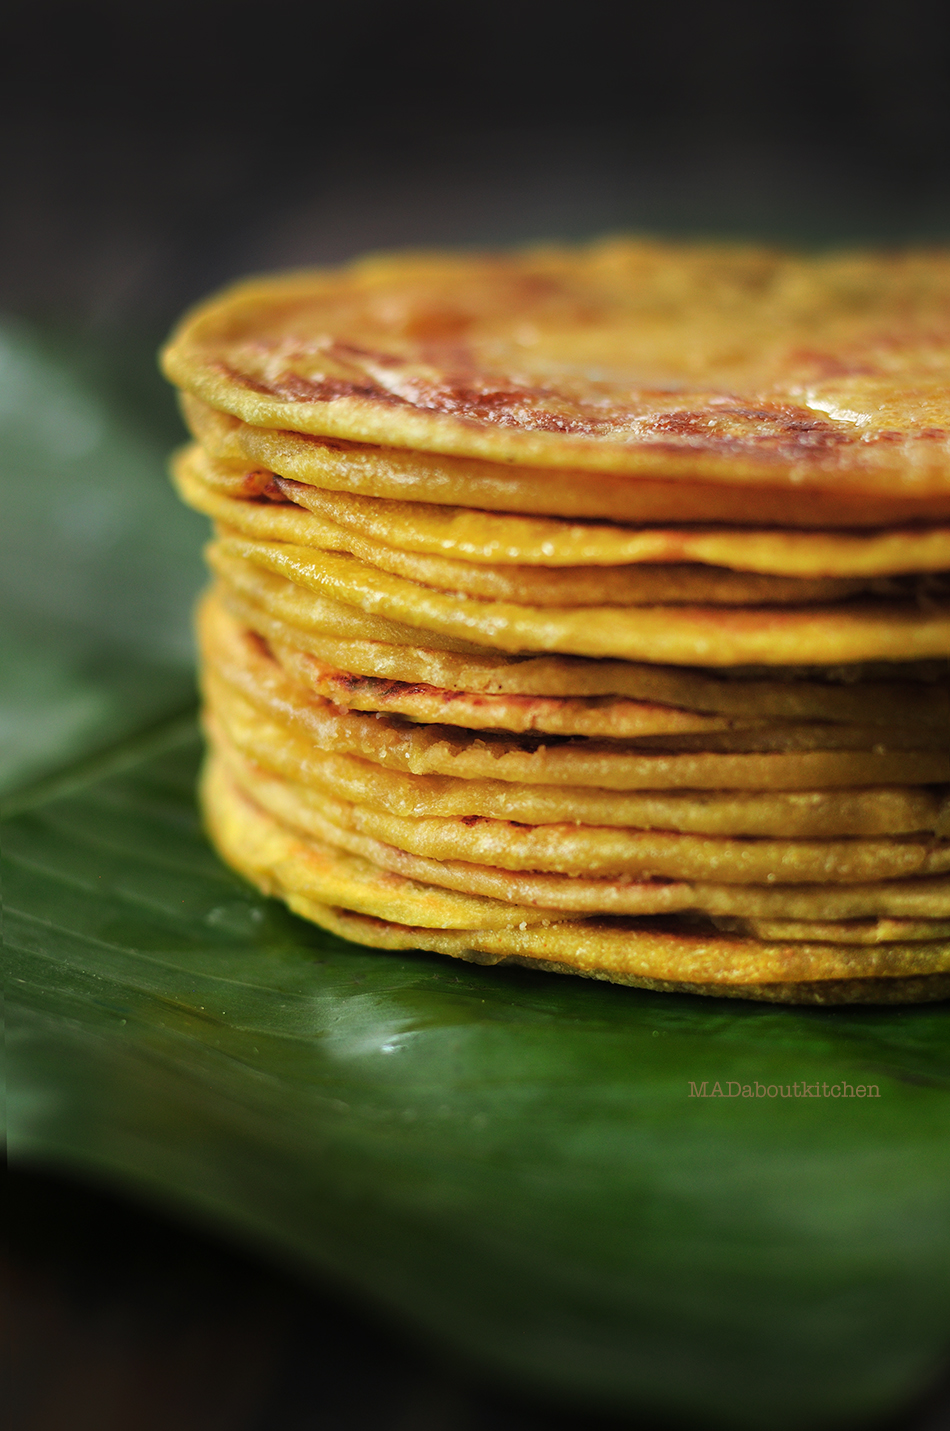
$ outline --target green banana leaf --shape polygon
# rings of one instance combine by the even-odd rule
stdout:
[[[485,1370],[569,1399],[741,1429],[858,1426],[900,1407],[937,1377],[950,1345],[950,1007],[799,1009],[659,995],[541,973],[362,949],[327,935],[260,896],[219,862],[203,838],[192,795],[201,752],[193,714],[175,714],[187,681],[186,613],[196,585],[198,530],[165,498],[158,435],[134,440],[113,415],[103,451],[117,466],[139,450],[144,518],[125,532],[158,603],[162,562],[168,585],[152,628],[143,601],[129,616],[135,641],[88,574],[93,566],[121,593],[130,551],[94,541],[58,556],[68,589],[89,594],[70,648],[39,584],[12,627],[34,695],[14,681],[9,812],[2,835],[10,1159],[90,1175],[215,1225],[301,1269],[326,1277]],[[74,477],[73,499],[109,469],[105,458]],[[70,365],[47,355],[37,371],[65,378]],[[44,550],[26,501],[20,530]],[[100,715],[69,716],[84,690]],[[833,1096],[841,1086],[872,1089],[870,1096]]]
[[[0,321],[0,595],[0,794],[16,789],[194,703],[190,610],[203,579],[200,554],[206,524],[176,500],[165,474],[167,452],[183,437],[171,394],[155,375],[151,345],[95,342],[74,333],[42,331],[10,320]]]

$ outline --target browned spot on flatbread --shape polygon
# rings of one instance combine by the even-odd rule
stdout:
[[[681,440],[689,444],[701,443],[706,451],[712,446],[720,451],[738,451],[751,444],[760,456],[770,448],[776,457],[791,460],[796,453],[834,450],[853,443],[856,438],[806,409],[777,405],[752,408],[734,403],[700,410],[677,410],[649,419],[643,425],[646,430]]]

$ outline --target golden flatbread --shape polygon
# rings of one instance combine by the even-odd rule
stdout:
[[[271,642],[268,651],[294,680],[342,709],[397,714],[421,724],[448,724],[466,729],[547,734],[635,741],[638,749],[734,751],[812,749],[869,749],[881,744],[888,749],[943,750],[950,748],[950,733],[935,726],[905,725],[890,727],[821,723],[781,724],[754,719],[708,715],[663,705],[612,698],[590,701],[559,698],[492,697],[389,682],[372,681],[330,668],[292,647]]]
[[[333,522],[405,550],[456,556],[472,562],[533,564],[549,567],[638,563],[702,563],[736,570],[802,578],[872,578],[950,570],[950,526],[905,526],[865,532],[734,528],[707,525],[647,526],[634,527],[525,516],[401,501],[389,501],[319,488],[276,477],[276,490],[285,498]]]
[[[764,718],[710,715],[652,702],[633,701],[620,697],[578,698],[492,695],[448,690],[417,683],[382,681],[334,668],[276,637],[268,642],[270,651],[291,677],[341,708],[396,713],[419,723],[446,723],[472,729],[503,729],[510,732],[538,731],[557,735],[627,739],[686,733],[750,732],[740,738],[780,742],[788,749],[794,727],[769,725]],[[896,728],[842,725],[834,734],[813,724],[796,728],[813,747],[819,730],[822,744],[872,745],[879,743],[944,748],[950,743],[950,734],[935,726],[899,723]]]
[[[326,521],[289,503],[257,502],[223,496],[193,477],[182,462],[176,472],[178,492],[191,506],[218,520],[220,532],[235,531],[252,540],[274,541],[326,551],[350,553],[365,565],[446,592],[540,606],[572,606],[676,604],[753,605],[827,603],[867,592],[897,598],[916,598],[919,579],[858,579],[785,577],[744,572],[700,564],[662,563],[606,567],[549,568],[538,566],[490,565],[398,550]],[[932,595],[939,595],[936,579],[931,577]]]
[[[950,500],[945,496],[918,497],[809,489],[807,504],[796,491],[685,480],[669,481],[599,474],[593,483],[587,474],[517,467],[426,452],[364,445],[288,431],[272,431],[250,426],[184,393],[181,404],[188,428],[216,463],[228,465],[243,484],[249,462],[258,469],[244,495],[268,489],[275,473],[305,485],[364,497],[476,508],[496,512],[643,524],[670,523],[724,523],[743,526],[774,525],[784,528],[875,528],[907,523],[945,522],[950,516]]]
[[[505,255],[408,255],[367,259],[343,269],[252,280],[206,303],[186,318],[163,354],[167,376],[211,406],[260,427],[534,467],[726,484],[946,496],[950,482],[950,347],[942,336],[950,316],[950,257],[934,251],[803,256],[750,247],[609,240],[578,248],[546,247]]]
[[[502,819],[535,826],[566,822],[706,834],[801,838],[824,838],[934,833],[947,810],[947,798],[928,786],[788,791],[721,791],[717,790],[625,791],[413,774],[387,768],[353,755],[323,751],[306,737],[273,720],[231,688],[209,707],[213,728],[226,731],[228,739],[244,755],[272,773],[342,799],[410,818]]]
[[[194,446],[178,453],[171,468],[181,496],[197,509],[252,536],[318,546],[340,540],[341,529],[403,555],[412,553],[450,558],[493,567],[527,566],[532,568],[611,567],[628,564],[669,565],[703,564],[740,571],[822,582],[841,581],[840,595],[862,589],[859,583],[906,574],[937,573],[950,569],[950,527],[905,527],[872,532],[760,530],[709,526],[638,527],[576,522],[366,497],[317,488],[242,466],[237,469],[213,460]],[[837,588],[824,586],[830,596]]]
[[[340,708],[357,710],[386,712],[407,717],[417,723],[445,723],[471,729],[504,730],[515,733],[535,731],[558,735],[627,738],[687,732],[718,732],[738,728],[757,728],[754,721],[687,711],[678,708],[611,697],[587,699],[493,696],[363,678],[325,665],[312,656],[279,642],[270,642],[270,652],[291,677]]]
[[[759,984],[914,977],[950,973],[950,945],[947,941],[861,946],[793,942],[777,944],[627,921],[600,920],[562,923],[536,911],[499,909],[501,914],[526,916],[509,922],[461,930],[444,911],[481,908],[482,901],[454,900],[443,891],[364,869],[359,859],[294,835],[240,791],[221,766],[211,762],[204,780],[206,817],[215,840],[231,862],[266,892],[280,894],[292,908],[320,922],[323,908],[348,916],[352,907],[338,902],[338,896],[353,893],[357,912],[388,924],[387,914],[373,913],[373,907],[420,911],[408,947],[427,947],[450,953],[464,950],[506,957],[515,955],[543,961],[551,959],[592,976],[631,982],[639,978],[751,988]]]
[[[299,913],[346,937],[388,948],[421,948],[483,963],[511,962],[651,988],[801,1003],[926,1001],[950,996],[950,341],[950,254],[926,252],[797,255],[753,247],[614,241],[497,255],[403,255],[241,285],[187,316],[163,355],[198,445],[178,454],[173,475],[183,498],[218,524],[207,558],[218,581],[199,611],[204,719],[211,749],[201,796],[210,833],[226,860]]]
[[[817,664],[937,659],[950,656],[950,600],[933,601],[923,608],[913,601],[857,601],[837,606],[728,608],[712,606],[590,607],[531,607],[503,601],[487,601],[441,592],[367,566],[354,557],[276,542],[252,541],[237,534],[223,533],[215,545],[222,555],[252,564],[340,603],[428,633],[515,653],[541,651],[662,663],[717,666]]]
[[[924,837],[835,840],[745,839],[561,823],[534,826],[475,817],[457,819],[405,817],[340,800],[272,776],[232,752],[231,763],[242,787],[286,824],[313,834],[339,842],[339,831],[349,831],[429,860],[480,865],[516,872],[561,874],[596,880],[621,876],[632,882],[659,879],[737,884],[854,884],[946,873],[950,868],[950,842]]]
[[[853,666],[798,675],[780,669],[771,680],[727,669],[708,675],[698,670],[566,657],[511,657],[488,651],[476,656],[388,641],[348,636],[362,614],[295,588],[292,583],[211,552],[210,559],[224,579],[219,589],[222,603],[242,625],[277,645],[310,654],[334,667],[371,680],[477,694],[598,702],[612,696],[753,720],[771,717],[783,720],[814,719],[854,723],[860,720],[888,725],[931,726],[945,731],[950,725],[950,693],[940,664],[930,672],[913,663],[893,665],[882,680],[884,666],[867,672]],[[825,673],[826,681],[808,679]]]
[[[202,613],[201,630],[206,689],[221,705],[230,687],[272,718],[309,737],[323,750],[354,754],[386,766],[418,774],[449,774],[463,778],[488,778],[540,784],[568,784],[618,789],[712,788],[765,789],[798,789],[877,784],[930,784],[948,781],[950,757],[944,750],[887,750],[883,745],[865,750],[816,749],[774,753],[733,753],[645,754],[623,743],[586,740],[544,743],[493,732],[478,733],[447,726],[413,726],[387,716],[342,711],[290,681],[260,643],[241,633],[222,610],[205,605]]]
[[[576,939],[551,937],[557,930],[549,931],[542,948],[534,938],[504,940],[476,932],[448,932],[437,936],[322,905],[303,897],[287,895],[287,904],[303,917],[348,940],[388,949],[426,949],[480,965],[521,965],[544,972],[575,975],[660,992],[679,993],[803,1005],[930,1003],[950,997],[950,974],[892,975],[884,966],[870,974],[859,968],[856,977],[833,978],[817,971],[815,979],[778,978],[742,985],[727,978],[735,960],[735,946],[712,946],[720,975],[707,982],[647,976],[637,971],[641,954],[659,947],[667,957],[677,948],[673,941],[690,937],[636,925],[627,931],[626,961],[611,960],[608,968],[602,963],[605,940],[598,940],[591,925],[585,925],[583,946]]]

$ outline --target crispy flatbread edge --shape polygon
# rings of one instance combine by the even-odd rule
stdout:
[[[418,950],[445,955],[482,966],[499,967],[521,967],[540,972],[586,978],[649,991],[797,1005],[894,1004],[938,1002],[950,998],[950,973],[904,977],[738,985],[674,982],[601,970],[583,969],[549,960],[492,954],[473,948],[452,951],[434,945],[433,931],[391,925],[345,910],[335,909],[296,897],[287,897],[287,904],[295,913],[349,942],[389,950]]]
[[[480,508],[496,512],[641,524],[696,522],[793,527],[869,528],[921,522],[944,523],[950,520],[950,498],[922,498],[811,488],[804,520],[799,488],[736,486],[701,481],[600,476],[592,483],[590,473],[526,468],[476,459],[460,459],[404,449],[323,439],[291,430],[252,427],[185,390],[178,395],[186,427],[211,458],[246,472],[248,463],[310,486],[374,497]]]
[[[428,632],[514,654],[540,652],[651,663],[713,667],[762,663],[771,667],[806,663],[828,666],[865,661],[944,660],[950,657],[950,600],[936,601],[922,609],[912,602],[872,599],[812,606],[629,606],[535,607],[502,600],[491,601],[439,591],[368,566],[345,553],[330,553],[284,543],[250,540],[229,529],[220,531],[205,553],[213,567],[217,552],[286,579],[293,584],[361,612],[414,628],[422,645]]]
[[[318,515],[338,526],[405,551],[452,557],[479,564],[521,564],[558,568],[696,562],[743,571],[797,578],[874,579],[950,570],[950,526],[893,524],[865,529],[814,526],[810,528],[782,527],[774,521],[750,525],[747,510],[740,525],[720,522],[715,514],[692,517],[682,506],[674,518],[657,523],[649,512],[633,522],[540,516],[486,509],[477,502],[436,504],[322,487],[277,476],[247,460],[237,464],[217,459],[195,443],[174,453],[170,466],[171,478],[185,501],[216,518],[238,506],[279,513],[294,507],[300,516]]]

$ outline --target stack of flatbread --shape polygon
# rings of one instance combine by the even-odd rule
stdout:
[[[207,826],[224,859],[306,918],[365,945],[432,950],[484,963],[512,961],[657,989],[795,1002],[912,1001],[950,996],[950,255],[850,253],[805,257],[756,248],[616,241],[503,255],[405,255],[246,283],[188,315],[163,355],[196,442],[175,461],[179,492],[217,525],[208,556],[215,580],[199,614],[209,758],[202,789]]]

